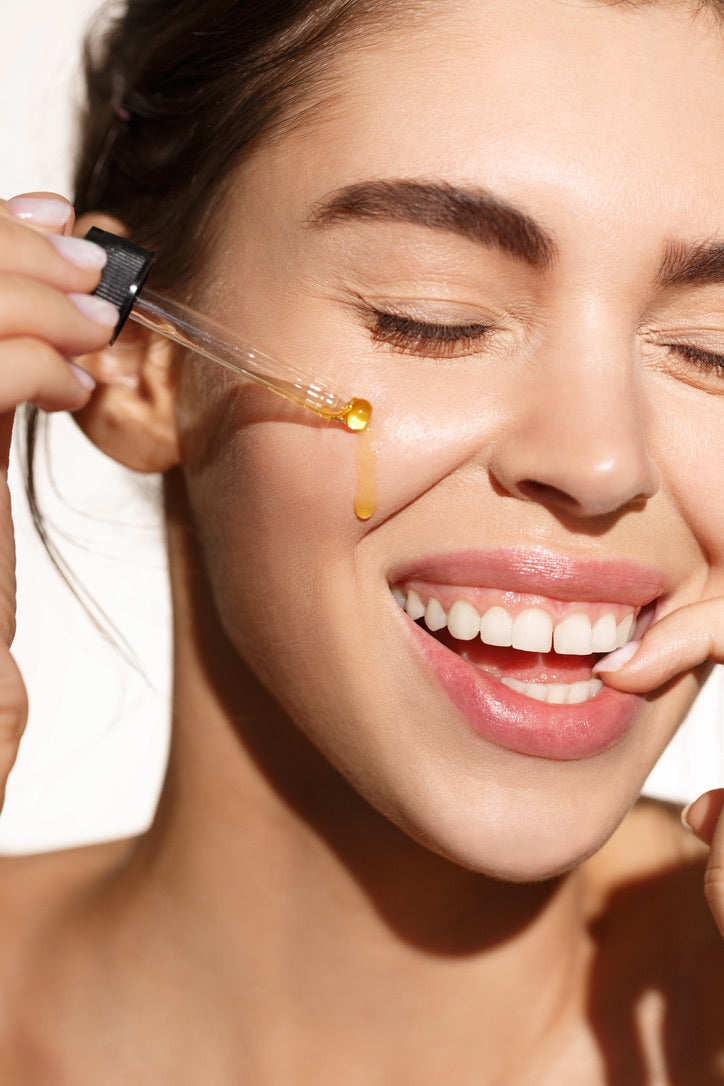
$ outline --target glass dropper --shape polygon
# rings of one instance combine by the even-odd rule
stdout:
[[[246,344],[233,331],[190,308],[143,287],[155,255],[117,235],[92,227],[85,237],[104,248],[108,257],[96,294],[119,307],[120,317],[111,342],[115,340],[128,318],[265,387],[327,420],[339,422],[352,431],[365,431],[373,409],[365,398],[339,396],[323,382]]]

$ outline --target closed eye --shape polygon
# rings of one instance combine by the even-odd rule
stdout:
[[[680,357],[691,363],[696,367],[702,370],[711,372],[713,376],[724,378],[724,355],[691,346],[676,344],[669,344],[669,349]]]
[[[427,322],[395,313],[375,309],[370,312],[369,326],[374,342],[387,344],[397,351],[424,356],[449,358],[474,353],[479,350],[496,329],[491,325],[478,322],[459,324],[450,324]]]

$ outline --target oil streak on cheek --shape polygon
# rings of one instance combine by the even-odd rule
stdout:
[[[356,491],[354,501],[354,513],[359,520],[365,521],[371,518],[376,509],[376,492],[377,488],[376,469],[377,450],[374,442],[372,425],[367,425],[366,429],[356,435]]]

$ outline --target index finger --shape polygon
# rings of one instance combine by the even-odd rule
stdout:
[[[646,631],[640,642],[633,641],[598,661],[593,670],[606,684],[630,693],[646,693],[654,690],[678,675],[707,663],[724,663],[724,600],[716,598],[681,607],[657,621]]]
[[[33,228],[43,233],[64,234],[68,235],[72,232],[75,221],[75,214],[73,206],[64,196],[55,193],[39,191],[21,194],[6,201],[0,201],[0,213],[7,214]]]

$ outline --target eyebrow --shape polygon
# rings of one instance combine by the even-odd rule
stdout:
[[[503,201],[485,189],[455,186],[444,182],[428,182],[409,179],[390,179],[359,182],[339,189],[313,207],[310,223],[315,226],[324,226],[348,220],[371,220],[406,223],[454,233],[481,245],[493,246],[539,270],[546,270],[557,257],[557,248],[552,237],[525,212]]]
[[[670,242],[667,246],[657,278],[657,284],[665,287],[724,283],[724,242],[700,242],[689,246],[682,242]]]

